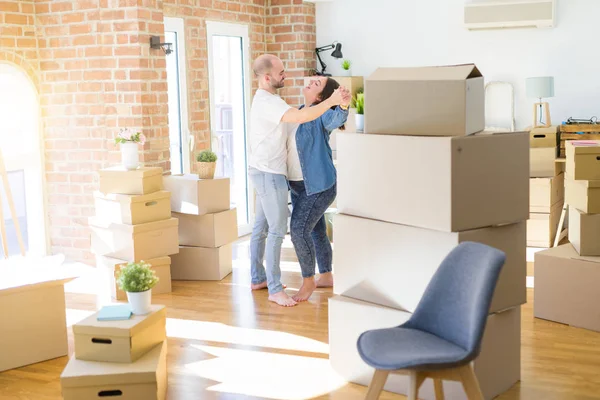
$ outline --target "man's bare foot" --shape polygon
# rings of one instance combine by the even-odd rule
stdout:
[[[281,291],[275,294],[269,295],[268,300],[285,307],[292,307],[298,304],[283,291]]]
[[[331,272],[326,273],[320,274],[318,278],[316,278],[316,287],[318,288],[322,288],[333,287],[333,276]]]
[[[296,295],[292,297],[295,301],[300,302],[307,301],[310,297],[316,288],[315,277],[309,278],[303,278],[303,283],[299,291]]]
[[[251,290],[257,290],[266,289],[268,285],[267,282],[268,281],[265,281],[259,284],[251,284]],[[284,284],[282,285],[284,289],[288,286]]]

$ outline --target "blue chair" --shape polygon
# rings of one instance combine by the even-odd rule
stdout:
[[[505,261],[505,253],[486,245],[472,242],[463,242],[451,251],[443,261],[430,282],[414,313],[406,323],[394,328],[367,331],[360,336],[357,343],[359,354],[365,362],[376,370],[366,395],[367,400],[378,399],[390,372],[409,375],[408,400],[416,400],[419,388],[425,379],[432,377],[437,400],[443,399],[442,380],[461,381],[469,400],[484,400],[471,363],[479,354],[482,337],[485,329],[491,301],[498,278]]]

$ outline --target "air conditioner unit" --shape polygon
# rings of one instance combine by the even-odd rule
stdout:
[[[466,27],[470,30],[492,29],[515,28],[523,28],[527,27],[538,28],[553,27],[555,22],[555,0],[522,0],[520,1],[510,0],[508,1],[484,1],[465,4],[464,11],[464,22]]]

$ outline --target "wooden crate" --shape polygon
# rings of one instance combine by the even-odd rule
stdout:
[[[566,141],[571,140],[600,140],[600,124],[573,124],[571,125],[560,125],[560,139],[559,158],[566,158]],[[585,132],[581,134],[576,132]]]

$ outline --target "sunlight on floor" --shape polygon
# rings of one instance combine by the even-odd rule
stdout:
[[[193,345],[191,346],[216,358],[186,364],[184,368],[196,376],[220,382],[206,390],[228,393],[235,393],[264,398],[295,400],[316,398],[345,386],[347,382],[332,370],[328,359],[252,351],[207,346]]]

